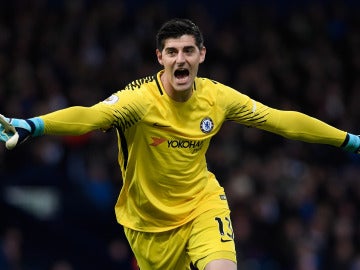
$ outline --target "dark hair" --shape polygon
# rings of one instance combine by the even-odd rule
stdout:
[[[164,43],[166,39],[171,38],[178,38],[184,35],[192,35],[195,39],[196,46],[200,49],[203,47],[203,36],[197,25],[194,24],[191,20],[187,19],[183,19],[175,18],[164,23],[159,30],[156,36],[156,46],[158,50],[162,51],[164,47]]]

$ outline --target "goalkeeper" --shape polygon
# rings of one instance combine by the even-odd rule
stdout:
[[[360,138],[299,112],[278,110],[267,106],[234,89],[219,82],[197,76],[199,65],[205,60],[206,50],[200,30],[194,23],[186,19],[174,19],[165,23],[159,30],[156,37],[156,59],[163,68],[155,75],[134,81],[105,100],[90,107],[75,106],[28,119],[1,118],[0,140],[5,142],[7,148],[12,149],[30,138],[45,135],[80,135],[96,130],[108,130],[113,128],[117,132],[119,152],[118,161],[122,172],[123,184],[115,208],[117,222],[123,226],[127,238],[141,270],[171,269],[176,270],[190,269],[190,264],[200,270],[207,269],[236,270],[236,254],[229,208],[224,190],[213,173],[208,170],[205,157],[211,138],[218,132],[225,121],[233,121],[243,125],[269,131],[287,138],[311,143],[326,144],[341,148],[350,152],[359,153]]]

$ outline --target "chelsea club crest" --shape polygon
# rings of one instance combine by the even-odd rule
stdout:
[[[207,117],[203,119],[202,120],[200,124],[200,128],[202,132],[207,133],[211,132],[213,130],[214,126],[213,120],[209,117]]]

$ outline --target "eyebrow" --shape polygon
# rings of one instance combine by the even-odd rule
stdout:
[[[197,46],[192,45],[188,46],[186,46],[181,49],[186,50],[197,48],[195,47]],[[167,47],[163,50],[169,51],[167,50],[178,50],[178,48],[174,47]]]

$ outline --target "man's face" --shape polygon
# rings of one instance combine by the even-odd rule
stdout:
[[[164,72],[161,78],[161,80],[166,91],[170,97],[177,101],[185,101],[191,96],[194,79],[197,75],[199,64],[203,62],[205,58],[206,51],[205,47],[199,50],[195,43],[195,38],[191,35],[184,35],[178,38],[170,38],[165,41],[163,51],[156,50],[157,57],[159,62],[164,68]]]

